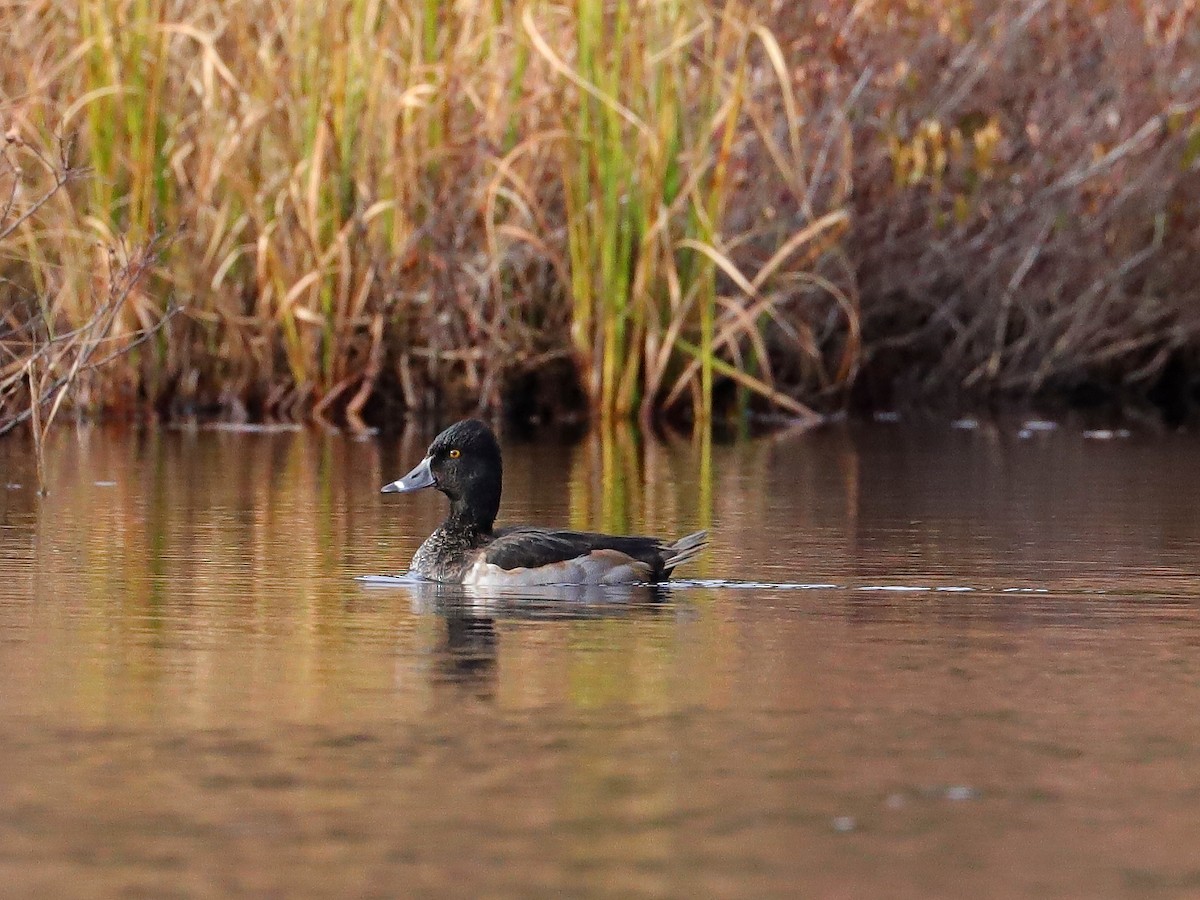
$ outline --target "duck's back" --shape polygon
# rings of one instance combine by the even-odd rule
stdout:
[[[497,531],[495,538],[478,552],[474,563],[464,573],[462,583],[480,585],[618,584],[663,581],[674,567],[696,555],[705,545],[706,532],[698,532],[671,544],[652,537],[610,535],[599,533],[544,529],[531,526],[518,526]]]

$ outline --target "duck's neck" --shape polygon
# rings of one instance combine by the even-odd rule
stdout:
[[[450,497],[450,511],[442,526],[444,530],[455,533],[490,536],[492,532],[497,511],[489,509],[480,509],[477,505],[469,504],[461,497]]]

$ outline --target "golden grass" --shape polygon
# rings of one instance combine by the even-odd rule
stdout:
[[[486,404],[495,403],[508,375],[562,350],[567,330],[584,385],[602,416],[622,417],[682,399],[702,418],[710,417],[714,374],[734,372],[741,384],[802,414],[806,408],[774,388],[757,318],[771,313],[769,301],[747,316],[757,296],[721,297],[718,274],[737,267],[726,222],[733,158],[748,141],[772,141],[776,108],[787,113],[792,143],[769,154],[784,181],[802,187],[794,138],[802,123],[779,46],[750,10],[733,3],[720,10],[700,1],[536,3],[334,1],[326,4],[125,2],[89,0],[67,17],[55,2],[33,2],[5,14],[25,38],[6,67],[3,117],[29,144],[47,152],[59,135],[71,134],[92,173],[83,188],[65,194],[5,244],[6,268],[23,287],[48,299],[50,318],[76,324],[92,306],[90,245],[140,241],[164,229],[180,235],[159,265],[149,296],[184,302],[187,323],[173,327],[147,393],[170,393],[174,408],[243,403],[260,413],[345,408],[355,417],[383,382],[392,383],[412,410],[451,381]],[[772,72],[760,90],[748,86],[749,71]],[[824,230],[804,222],[813,245]]]
[[[51,332],[81,328],[105,302],[96,263],[166,233],[172,239],[105,339],[135,340],[174,303],[184,310],[156,339],[78,382],[77,404],[152,406],[167,415],[214,414],[380,422],[401,413],[500,407],[531,371],[554,383],[573,371],[600,419],[678,412],[700,422],[757,404],[810,418],[810,404],[838,404],[862,370],[871,389],[911,369],[920,389],[1035,389],[1112,368],[1148,381],[1195,338],[1171,305],[1185,284],[1179,249],[1196,236],[1196,145],[1200,143],[1195,2],[1154,9],[1115,2],[801,4],[698,0],[468,0],[188,3],[165,0],[32,0],[0,10],[10,49],[0,64],[0,117],[8,134],[0,197],[12,195],[0,257],[9,305],[33,310]],[[26,216],[63,169],[44,165],[67,139],[88,173]],[[1079,105],[1093,111],[1060,139],[1053,127]]]

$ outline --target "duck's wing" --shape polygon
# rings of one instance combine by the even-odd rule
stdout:
[[[484,560],[505,569],[538,567],[573,560],[601,550],[617,552],[638,561],[661,564],[664,546],[658,539],[638,536],[619,536],[597,533],[547,529],[528,526],[519,526],[498,531],[495,539],[484,548]]]

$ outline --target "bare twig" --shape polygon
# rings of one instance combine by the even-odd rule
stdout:
[[[162,243],[161,236],[156,236],[143,246],[122,254],[125,263],[114,268],[85,323],[66,331],[57,331],[49,304],[30,302],[25,316],[9,313],[5,318],[8,328],[0,339],[0,351],[13,361],[0,371],[0,397],[7,403],[27,391],[28,401],[24,410],[0,418],[0,437],[28,421],[32,426],[39,490],[45,491],[44,445],[47,431],[68,398],[71,386],[85,373],[99,369],[126,354],[162,330],[178,310],[175,305],[167,309],[157,321],[128,338],[111,334],[120,314],[157,259]],[[0,216],[0,242],[11,235],[24,223],[35,217],[58,192],[86,171],[70,164],[70,142],[60,139],[57,161],[9,133],[2,158],[14,178],[14,186]],[[52,184],[32,202],[15,212],[21,168],[11,158],[9,148],[15,146],[32,156],[52,176]],[[113,352],[101,355],[103,347],[115,341]]]
[[[179,305],[173,305],[166,310],[161,318],[150,328],[142,332],[118,349],[104,357],[81,364],[73,364],[70,372],[58,378],[38,393],[39,402],[0,423],[0,436],[4,436],[15,428],[36,415],[31,407],[43,405],[81,374],[90,371],[102,369],[111,362],[126,355],[131,351],[159,333],[183,307]],[[99,346],[100,341],[92,345],[92,350]]]
[[[16,199],[18,183],[22,170],[6,158],[14,177],[13,185],[3,211],[0,215],[0,240],[4,240],[25,222],[35,215],[66,185],[87,175],[87,168],[73,166],[70,161],[71,143],[63,139],[59,140],[60,158],[57,164],[51,162],[36,148],[25,144],[11,134],[4,139],[10,144],[16,144],[26,149],[38,159],[51,174],[54,180],[53,184],[40,196],[14,218],[9,220]]]

